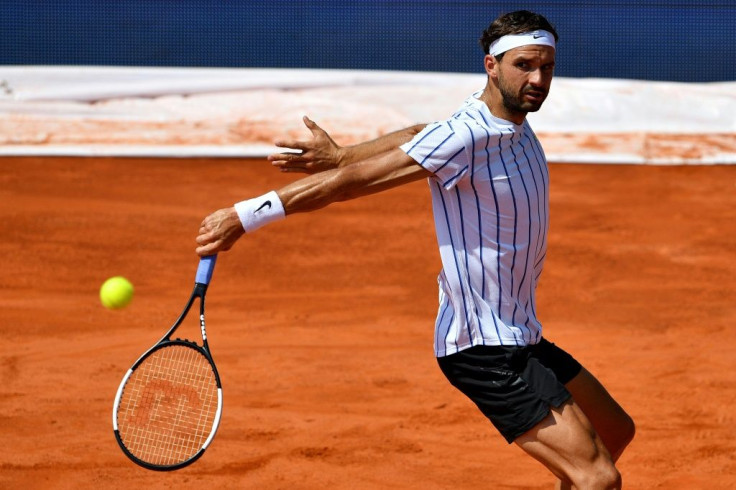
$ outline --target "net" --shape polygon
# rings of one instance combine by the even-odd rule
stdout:
[[[218,388],[215,375],[207,358],[195,348],[179,344],[172,344],[154,351],[132,373],[125,386],[119,403],[117,416],[119,435],[123,444],[132,455],[145,462],[159,466],[169,466],[184,462],[195,456],[204,445],[214,425],[218,406]]]

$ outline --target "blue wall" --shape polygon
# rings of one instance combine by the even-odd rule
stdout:
[[[257,0],[0,0],[0,64],[51,64],[231,67],[290,67],[482,72],[482,53],[476,41],[483,30],[499,13],[525,8],[544,14],[560,33],[556,74],[560,76],[620,78],[683,81],[713,81],[736,80],[736,0],[677,1],[649,0],[530,1],[525,3],[504,1],[373,0],[313,0],[309,1]]]

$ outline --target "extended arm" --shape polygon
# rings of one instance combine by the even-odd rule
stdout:
[[[296,213],[314,211],[335,202],[348,200],[375,193],[430,176],[431,173],[420,166],[400,149],[396,148],[378,156],[347,166],[318,173],[296,181],[275,192],[274,198],[281,202],[270,202],[274,199],[257,198],[245,202],[246,213],[256,216],[264,209],[267,213],[276,208],[281,209],[286,216]],[[245,232],[247,227],[243,221],[243,210],[240,215],[234,207],[217,210],[202,221],[196,241],[198,245],[196,252],[201,256],[209,255],[230,249],[233,245]]]
[[[279,140],[275,142],[276,146],[295,149],[300,152],[284,152],[271,155],[267,158],[284,172],[297,172],[314,173],[350,165],[394,149],[408,141],[423,128],[423,124],[411,126],[382,136],[370,141],[350,146],[338,146],[327,132],[305,115],[303,121],[312,134],[312,139],[307,141],[289,140]]]

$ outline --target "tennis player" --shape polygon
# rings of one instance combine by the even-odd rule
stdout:
[[[545,466],[559,479],[558,488],[608,489],[621,488],[621,476],[614,464],[635,434],[633,421],[593,375],[567,353],[544,338],[537,314],[535,293],[546,255],[549,217],[549,175],[543,150],[526,119],[527,113],[539,110],[548,95],[554,73],[557,32],[543,16],[520,10],[497,18],[481,36],[487,80],[486,88],[471,95],[451,118],[423,126],[414,126],[356,146],[340,147],[313,120],[303,119],[314,137],[308,141],[283,141],[276,144],[301,151],[271,155],[270,160],[282,170],[314,173],[285,187],[217,211],[204,219],[199,230],[197,254],[206,255],[227,250],[243,235],[294,213],[313,211],[334,202],[357,198],[420,179],[429,180],[436,230],[443,268],[438,278],[440,303],[436,320],[434,346],[440,368],[452,384],[473,401],[509,443],[514,443]]]

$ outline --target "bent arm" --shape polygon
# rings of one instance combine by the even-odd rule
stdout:
[[[425,127],[425,124],[419,124],[392,132],[369,141],[350,146],[343,147],[343,154],[339,166],[345,166],[353,164],[394,149],[409,141]]]
[[[335,202],[348,200],[375,193],[431,176],[431,172],[423,168],[399,148],[395,148],[380,155],[358,163],[312,175],[296,181],[276,191],[278,199],[272,198],[273,192],[259,198],[241,202],[238,206],[245,203],[248,216],[257,216],[261,210],[267,211],[270,217],[279,219],[294,213],[314,211]],[[229,250],[240,237],[245,233],[246,221],[242,221],[235,207],[219,209],[202,220],[196,241],[198,245],[196,253],[201,256],[211,255],[223,251]],[[265,223],[261,221],[248,230],[253,230]]]
[[[324,129],[306,116],[302,120],[313,136],[308,140],[279,140],[275,142],[276,146],[292,149],[299,151],[288,151],[269,155],[268,160],[283,172],[293,172],[316,173],[357,163],[394,149],[407,142],[423,128],[423,124],[411,126],[379,137],[369,141],[350,146],[339,146]]]
[[[430,172],[418,165],[418,163],[397,147],[372,158],[340,168],[327,171],[298,180],[276,191],[283,204],[286,215],[301,212],[306,212],[322,208],[334,202],[344,201],[375,193],[431,176]]]

